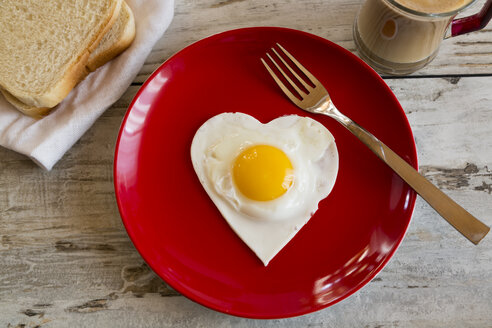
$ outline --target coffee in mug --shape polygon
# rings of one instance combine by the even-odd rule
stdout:
[[[361,57],[378,71],[395,75],[408,74],[422,68],[434,58],[450,24],[457,13],[471,4],[475,0],[365,0],[356,18],[354,26],[354,39]]]

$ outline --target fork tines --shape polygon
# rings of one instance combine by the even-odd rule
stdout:
[[[271,48],[271,50],[276,57],[277,61],[268,53],[266,54],[269,59],[274,65],[291,87],[295,90],[299,97],[297,97],[292,93],[282,80],[262,57],[261,60],[272,77],[285,94],[295,103],[299,102],[299,98],[300,96],[300,100],[304,99],[309,93],[313,91],[316,86],[320,84],[318,80],[286,50],[281,45],[277,43],[278,47],[282,52],[294,65],[301,72],[306,76],[303,79],[282,56],[277,52],[275,48]],[[290,72],[290,76],[285,72],[284,67]],[[305,81],[308,80],[312,85],[309,84]],[[279,60],[283,65],[279,64],[278,61]],[[304,89],[300,89],[301,85]]]

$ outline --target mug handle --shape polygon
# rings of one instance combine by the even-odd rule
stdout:
[[[462,18],[456,19],[451,22],[451,36],[455,36],[479,30],[485,27],[492,18],[492,0],[487,0],[484,6],[479,13],[474,15]]]

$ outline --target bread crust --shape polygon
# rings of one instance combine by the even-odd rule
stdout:
[[[0,88],[0,92],[8,102],[14,106],[18,110],[24,114],[38,119],[43,117],[47,115],[54,108],[46,107],[39,107],[29,106],[23,103],[7,91],[3,89]]]
[[[129,17],[128,23],[125,26],[124,32],[121,38],[114,43],[111,48],[107,49],[99,54],[94,58],[88,60],[87,67],[90,72],[94,71],[108,62],[121,53],[129,47],[133,41],[135,37],[135,24],[133,12],[125,2],[123,2],[121,11],[120,15],[123,11],[123,8],[128,13]]]

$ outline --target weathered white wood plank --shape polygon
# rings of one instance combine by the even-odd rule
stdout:
[[[163,62],[173,54],[192,43],[210,35],[236,28],[256,26],[277,26],[298,29],[326,38],[353,52],[355,48],[352,36],[352,25],[358,10],[361,0],[314,0],[296,1],[288,0],[278,1],[248,0],[195,0],[193,1],[176,1],[175,17],[170,27],[154,48],[137,78],[135,82],[142,82]],[[481,31],[449,39],[443,42],[440,52],[434,61],[427,67],[413,75],[474,74],[492,73],[492,25]],[[485,0],[478,0],[476,4],[464,12],[462,16],[475,13],[480,9]]]
[[[407,235],[395,256],[377,278],[353,296],[330,308],[302,317],[283,320],[259,321],[236,318],[208,310],[178,295],[149,270],[128,239],[116,207],[112,182],[112,161],[115,142],[122,116],[139,86],[132,86],[114,107],[109,109],[51,172],[44,172],[24,156],[0,148],[0,326],[12,327],[123,326],[142,327],[308,327],[488,327],[492,321],[492,237],[488,236],[479,246],[474,246],[464,239],[434,212],[425,202],[419,200]],[[469,77],[458,79],[396,79],[387,81],[402,103],[414,132],[419,152],[421,171],[461,204],[488,224],[492,226],[492,135],[489,131],[492,124],[492,77]]]
[[[410,123],[414,132],[420,160],[427,165],[449,167],[464,167],[467,161],[481,167],[490,164],[492,149],[492,141],[490,137],[492,114],[492,105],[490,101],[492,94],[492,76],[472,78],[455,78],[403,80],[386,80],[398,98],[407,114]]]

